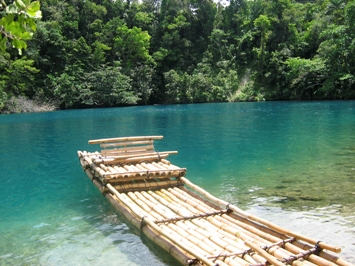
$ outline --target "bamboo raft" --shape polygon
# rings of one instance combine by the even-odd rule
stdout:
[[[303,265],[307,266],[318,265],[337,265],[348,266],[352,264],[334,255],[340,252],[340,248],[296,233],[278,226],[258,217],[248,214],[237,207],[210,194],[185,178],[186,169],[173,165],[166,158],[171,154],[176,154],[176,151],[156,152],[153,144],[154,140],[162,139],[162,136],[145,136],[90,140],[88,144],[100,144],[101,152],[78,151],[80,162],[87,175],[108,200],[135,226],[151,240],[164,249],[184,265],[243,265],[247,266],[288,265]]]

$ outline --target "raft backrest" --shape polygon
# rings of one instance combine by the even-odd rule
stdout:
[[[155,152],[154,145],[154,140],[162,139],[164,136],[145,136],[141,137],[134,137],[112,138],[106,139],[90,140],[88,144],[100,144],[101,150],[101,155],[107,157],[107,156],[111,157],[126,155],[130,155],[134,156],[143,155],[150,153]]]

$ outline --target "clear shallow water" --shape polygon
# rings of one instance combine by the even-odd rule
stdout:
[[[327,242],[341,246],[343,250],[342,256],[355,264],[355,101],[338,102],[290,102],[236,103],[158,106],[61,111],[48,113],[5,115],[0,116],[0,148],[2,152],[0,183],[0,265],[175,265],[176,261],[143,237],[134,228],[128,227],[126,222],[88,180],[80,167],[76,154],[77,150],[95,151],[98,147],[86,144],[89,139],[137,135],[164,135],[164,140],[155,142],[157,150],[178,150],[180,154],[169,157],[172,162],[188,169],[187,177],[213,194],[238,205],[242,208],[278,224]]]

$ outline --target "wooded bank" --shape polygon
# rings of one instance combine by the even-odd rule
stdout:
[[[37,29],[32,40],[28,41],[28,47],[20,57],[16,50],[0,51],[0,109],[4,109],[10,98],[22,96],[56,103],[62,108],[116,106],[138,104],[278,100],[321,99],[355,99],[355,93],[355,14],[355,0],[297,1],[284,0],[264,1],[230,0],[226,6],[221,2],[216,3],[211,0],[174,0],[112,1],[106,0],[68,1],[42,0],[41,7],[43,18],[37,24]]]

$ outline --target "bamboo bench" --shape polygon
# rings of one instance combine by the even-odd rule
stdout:
[[[153,187],[161,185],[171,185],[175,186],[181,183],[177,180],[186,174],[186,168],[180,168],[171,164],[165,158],[172,154],[176,154],[177,151],[156,152],[154,146],[154,140],[158,140],[163,138],[163,136],[145,136],[143,137],[129,137],[89,140],[89,144],[99,144],[102,151],[93,153],[80,152],[79,156],[85,163],[90,170],[103,185],[111,184],[118,188],[122,188],[132,187],[132,183],[138,188],[142,188]]]
[[[142,137],[131,137],[113,138],[93,140],[89,140],[89,144],[100,144],[101,150],[100,154],[103,156],[116,157],[122,157],[126,158],[138,156],[144,156],[151,155],[156,153],[153,144],[155,140],[162,139],[164,136],[144,136]]]

